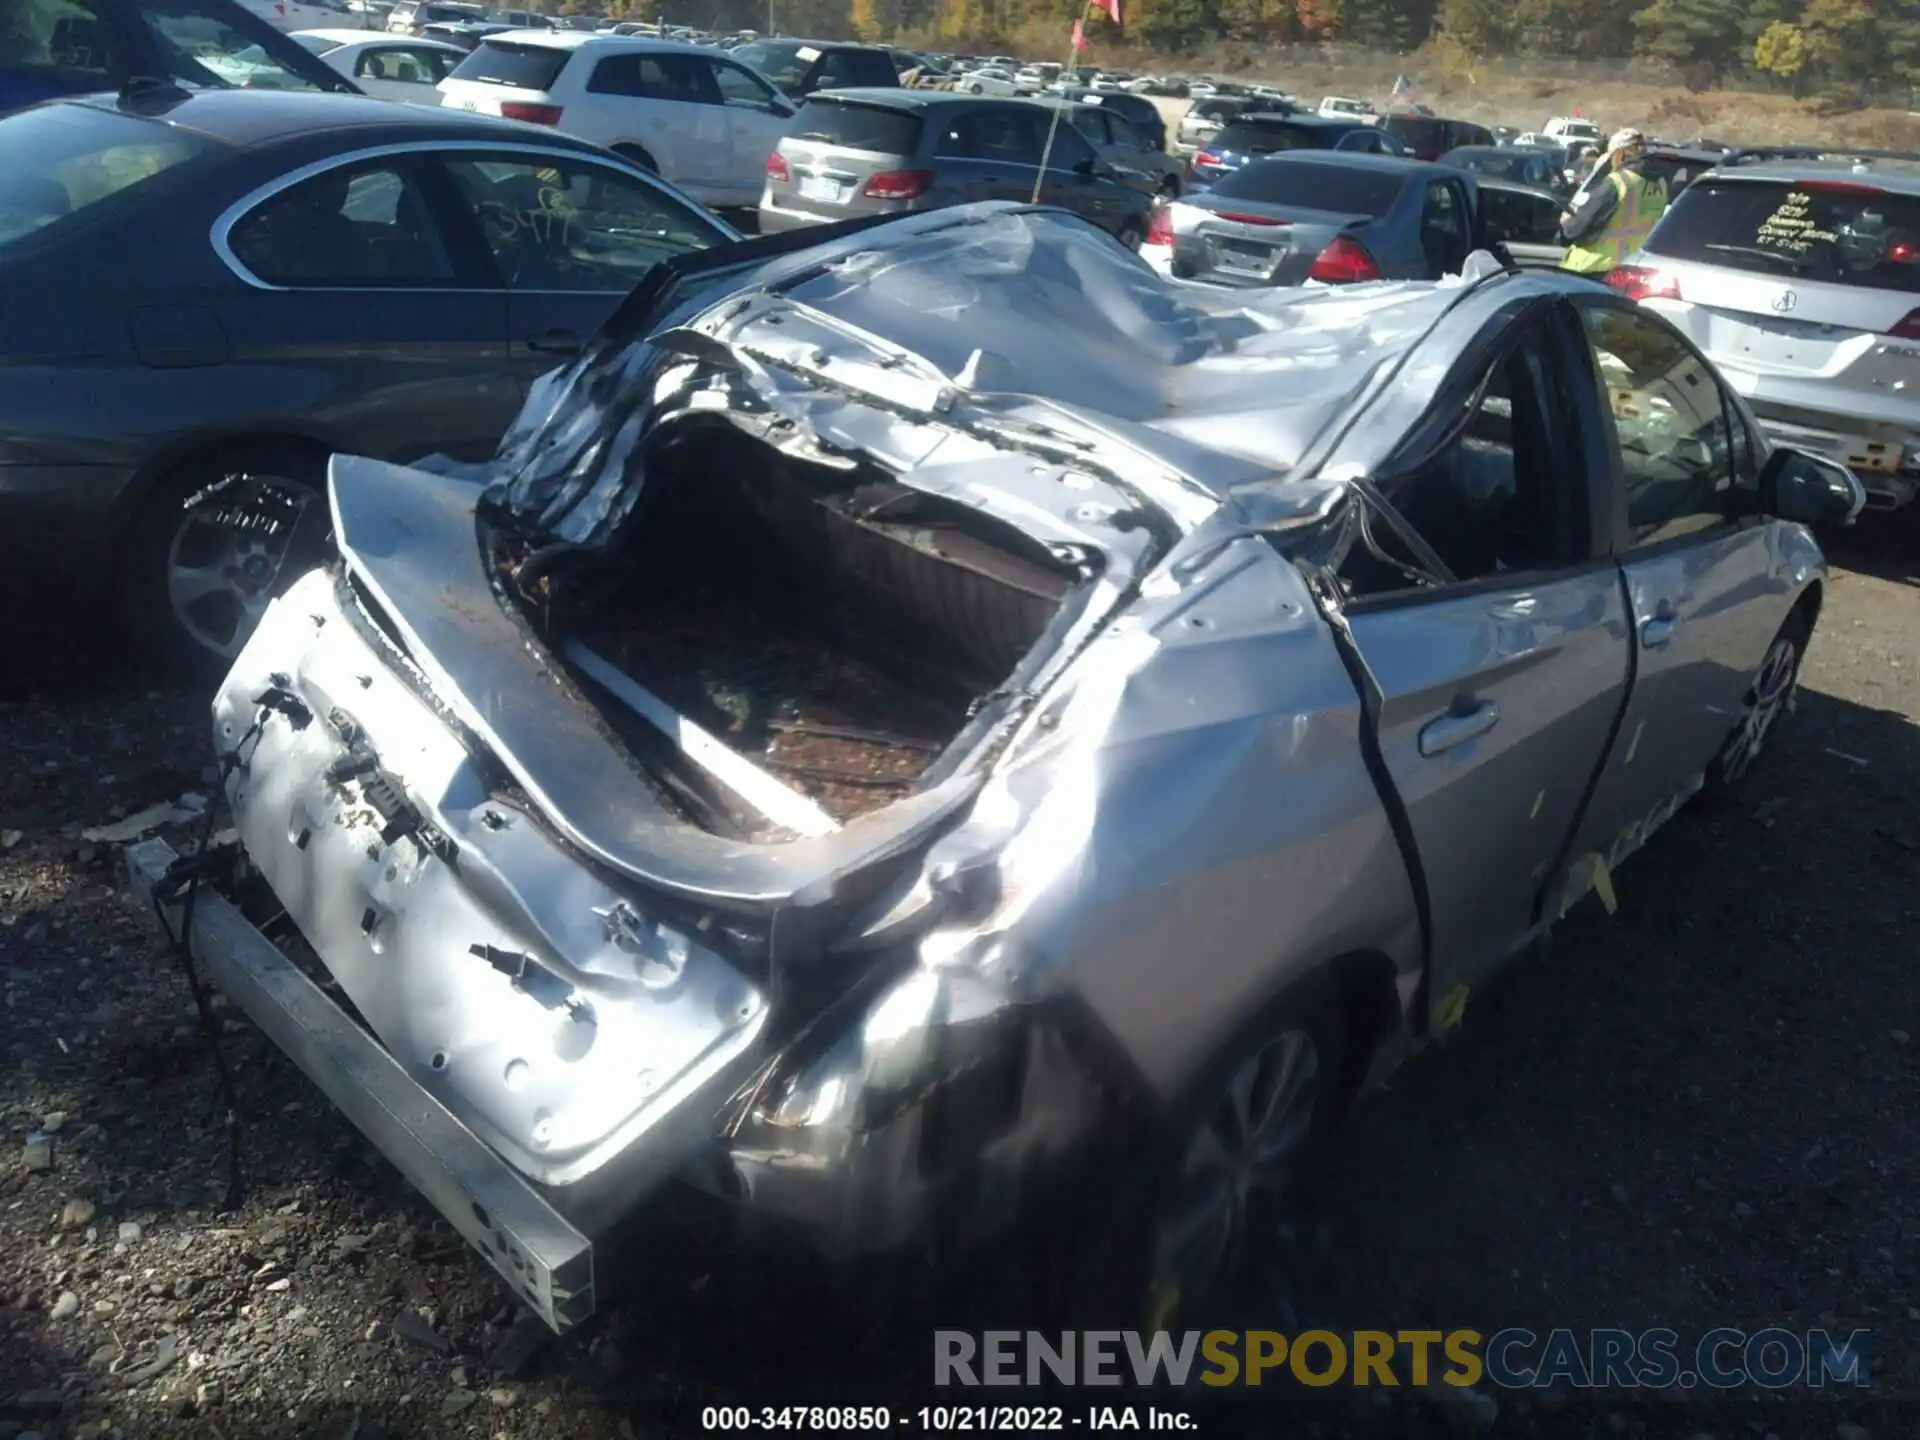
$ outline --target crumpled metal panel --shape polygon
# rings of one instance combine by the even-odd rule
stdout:
[[[828,436],[831,413],[852,395],[904,425],[940,419],[948,429],[1038,423],[1081,448],[1120,442],[1182,478],[1191,494],[1158,497],[1191,524],[1236,484],[1284,471],[1381,366],[1395,360],[1458,297],[1458,283],[1219,291],[1169,282],[1083,222],[1059,212],[997,203],[940,211],[841,239],[819,251],[780,257],[677,304],[667,297],[649,322],[626,334],[617,323],[574,363],[539,380],[495,461],[479,473],[494,483],[493,498],[557,538],[586,544],[603,540],[630,508],[642,475],[633,453],[651,418],[701,380],[699,366],[647,343],[670,328],[679,343],[744,365],[747,395],[803,411],[805,424]],[[798,369],[816,378],[803,401],[775,402]]]

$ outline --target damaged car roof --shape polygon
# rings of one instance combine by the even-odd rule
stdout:
[[[1155,497],[1184,524],[1197,523],[1236,485],[1273,478],[1295,464],[1328,422],[1435,324],[1468,287],[1460,280],[1315,289],[1215,289],[1168,282],[1087,224],[1060,211],[995,202],[842,230],[837,237],[739,269],[763,244],[714,251],[688,265],[683,285],[732,264],[721,298],[709,280],[690,301],[642,287],[579,360],[545,380],[481,477],[499,482],[494,499],[558,537],[588,543],[623,508],[611,492],[627,484],[625,445],[606,433],[608,412],[630,397],[642,355],[677,328],[787,373],[762,389],[825,393],[957,423],[956,412],[1068,432],[1082,449],[1115,442],[1181,477],[1190,495]],[[814,404],[806,423],[824,437],[866,449],[884,436],[836,437]],[[617,432],[635,439],[645,425],[630,418]],[[781,342],[804,330],[805,347]]]

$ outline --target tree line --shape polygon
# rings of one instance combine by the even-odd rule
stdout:
[[[1696,89],[1733,79],[1763,79],[1799,94],[1820,93],[1905,104],[1920,81],[1920,0],[1123,0],[1123,27],[1094,10],[1088,31],[1096,41],[1119,42],[1176,55],[1217,44],[1310,46],[1340,44],[1401,53],[1436,45],[1471,58],[1544,57],[1655,62]],[[983,50],[1007,48],[1055,35],[1061,51],[1073,19],[1083,13],[1079,0],[776,0],[772,13],[781,32],[831,38],[871,38]],[[562,8],[728,29],[767,26],[767,0],[563,0]]]

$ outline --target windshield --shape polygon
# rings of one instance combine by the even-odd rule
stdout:
[[[1400,174],[1305,161],[1269,160],[1250,164],[1221,179],[1208,193],[1216,197],[1343,213],[1378,216],[1390,209],[1404,181]]]
[[[130,9],[140,17],[170,78],[195,86],[314,90],[351,88],[298,44],[240,6],[221,0],[141,0]],[[109,0],[0,0],[0,62],[9,70],[42,71],[61,80],[82,82],[76,88],[118,88],[135,68],[145,72],[157,67],[122,51],[120,16]]]
[[[792,42],[771,42],[761,41],[741,46],[731,52],[733,57],[751,66],[783,88],[803,81],[811,64],[819,52],[812,47]]]
[[[1915,293],[1920,291],[1920,195],[1893,192],[1849,179],[1783,181],[1711,177],[1695,182],[1675,200],[1645,245],[1656,254],[1764,275]]]
[[[23,111],[0,120],[0,149],[8,158],[0,173],[0,252],[42,231],[51,230],[111,196],[132,189],[212,148],[213,143],[184,130],[79,104],[56,104]]]

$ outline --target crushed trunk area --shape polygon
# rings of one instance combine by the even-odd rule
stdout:
[[[899,798],[929,779],[984,697],[999,689],[1044,633],[1081,575],[1035,541],[973,509],[906,487],[874,473],[793,461],[726,423],[685,423],[680,439],[650,455],[644,491],[619,543],[584,571],[552,576],[530,613],[547,615],[547,640],[575,668],[606,719],[696,824],[757,841],[820,833]]]

